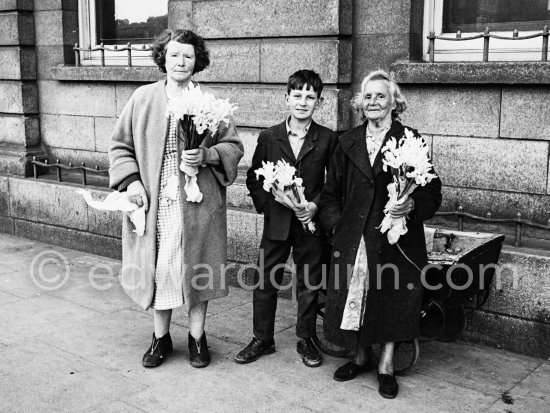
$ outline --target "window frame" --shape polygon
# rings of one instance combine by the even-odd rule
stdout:
[[[531,39],[519,40],[504,40],[491,38],[489,44],[489,61],[541,61],[542,45],[542,36]],[[473,40],[463,41],[455,41],[435,40],[434,62],[483,62],[483,38]],[[422,61],[429,61],[429,41],[428,36],[432,30],[436,36],[451,38],[456,37],[456,33],[443,33],[443,0],[424,0],[423,40]],[[509,37],[513,37],[513,31],[491,31],[492,34]],[[519,32],[519,37],[540,33],[542,29],[535,31],[523,31]],[[462,37],[467,38],[483,32],[469,32],[463,33]]]
[[[78,0],[79,45],[80,48],[96,47],[100,45],[97,41],[96,26],[97,26],[96,13],[96,0]],[[104,62],[105,66],[128,66],[128,54],[124,51],[114,52],[116,51],[105,50],[105,57]],[[155,66],[155,62],[151,58],[151,54],[150,50],[132,50],[131,54],[132,58],[132,66]],[[101,53],[98,49],[97,51],[80,51],[80,64],[83,66],[101,66]],[[144,46],[148,47],[150,44],[136,43],[132,47],[140,48]],[[127,44],[119,44],[120,47],[125,47]],[[113,45],[107,45],[108,48],[113,48]]]

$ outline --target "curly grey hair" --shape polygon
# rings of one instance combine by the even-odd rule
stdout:
[[[396,107],[392,111],[392,118],[395,119],[407,109],[407,101],[401,92],[399,87],[392,76],[383,70],[378,70],[370,72],[362,81],[360,92],[351,100],[351,104],[354,109],[361,114],[362,120],[366,120],[363,111],[363,107],[364,93],[368,82],[376,80],[382,80],[388,82],[390,95]]]

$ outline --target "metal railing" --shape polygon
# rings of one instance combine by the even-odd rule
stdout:
[[[491,38],[505,40],[522,40],[542,37],[542,43],[541,60],[544,62],[548,61],[548,43],[550,32],[548,26],[544,26],[542,32],[532,34],[523,36],[519,36],[518,29],[514,29],[512,37],[508,37],[494,34],[491,34],[488,27],[486,27],[484,33],[466,37],[462,37],[462,32],[457,30],[456,37],[452,38],[453,37],[436,36],[434,31],[431,31],[427,37],[429,40],[429,62],[434,63],[435,44],[435,40],[452,41],[467,41],[482,38],[484,39],[483,52],[483,62],[489,62],[489,42]]]
[[[125,46],[120,47],[116,44],[112,47],[108,47],[101,43],[100,45],[92,47],[91,45],[87,47],[79,47],[79,43],[75,43],[73,49],[75,53],[75,66],[77,67],[81,66],[81,53],[84,52],[90,53],[96,51],[100,51],[100,58],[101,66],[105,66],[105,51],[116,52],[127,52],[127,66],[132,68],[132,51],[150,51],[152,50],[151,46],[142,45],[141,47],[137,47],[133,46],[129,43]]]
[[[71,161],[67,165],[63,165],[57,158],[55,163],[49,163],[48,159],[44,159],[44,161],[39,161],[34,156],[31,162],[33,166],[33,175],[35,179],[38,179],[38,167],[52,168],[56,168],[58,182],[63,182],[62,177],[62,170],[71,171],[76,171],[80,170],[81,174],[81,181],[82,185],[87,185],[88,174],[99,175],[105,176],[108,175],[108,169],[100,169],[96,163],[95,168],[87,167],[83,161],[80,166],[74,166]]]
[[[488,212],[485,217],[479,216],[465,212],[463,206],[459,205],[456,211],[437,211],[436,216],[457,216],[457,231],[464,231],[464,217],[477,221],[496,224],[501,223],[508,223],[515,224],[515,233],[514,246],[518,247],[522,247],[522,232],[524,226],[546,230],[550,230],[550,218],[547,225],[541,224],[522,218],[522,213],[518,211],[515,218],[492,218],[491,212]]]

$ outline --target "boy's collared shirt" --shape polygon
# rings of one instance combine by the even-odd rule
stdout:
[[[290,126],[290,115],[286,121],[286,127],[288,139],[294,155],[297,159],[299,154],[305,140],[307,134],[311,125],[311,118],[308,124],[303,130],[299,131],[293,131]]]

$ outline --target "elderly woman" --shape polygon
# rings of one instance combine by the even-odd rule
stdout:
[[[392,173],[383,169],[381,148],[391,136],[398,140],[404,137],[405,127],[396,119],[407,107],[406,101],[394,80],[384,70],[370,73],[362,82],[361,91],[351,104],[361,113],[365,122],[340,136],[321,197],[320,216],[325,228],[333,234],[333,254],[331,275],[329,279],[324,327],[327,338],[337,344],[346,346],[355,354],[354,359],[336,370],[333,378],[338,381],[351,380],[361,373],[374,369],[370,346],[379,342],[382,349],[378,367],[379,393],[385,398],[395,398],[399,389],[393,373],[393,357],[394,343],[413,339],[419,335],[422,290],[420,270],[427,264],[423,222],[434,215],[441,203],[441,182],[437,177],[425,186],[418,187],[405,202],[394,207],[390,212],[392,217],[407,217],[408,232],[400,238],[397,245],[391,245],[379,228],[384,216],[384,207],[388,200],[388,186],[392,181]],[[358,298],[356,287],[350,288],[358,276],[363,282]]]
[[[207,143],[197,149],[185,150],[179,135],[184,134],[177,117],[169,108],[177,107],[189,86],[199,86],[192,82],[192,76],[209,66],[209,54],[201,37],[188,30],[167,30],[153,44],[152,56],[161,71],[167,74],[166,79],[138,88],[130,98],[116,124],[109,148],[110,170],[110,186],[126,193],[129,200],[147,211],[144,236],[137,236],[129,219],[124,218],[122,239],[123,259],[121,282],[129,296],[144,309],[153,308],[154,330],[152,342],[142,361],[144,367],[160,366],[173,347],[169,331],[172,310],[186,303],[190,326],[188,338],[190,362],[193,367],[205,367],[211,362],[204,329],[208,300],[222,297],[228,294],[222,279],[227,250],[226,189],[237,177],[237,165],[244,152],[233,122],[219,124],[218,132],[203,141]],[[204,197],[200,203],[188,202],[184,191],[185,179],[179,168],[181,159],[186,165],[198,167],[197,183]]]

